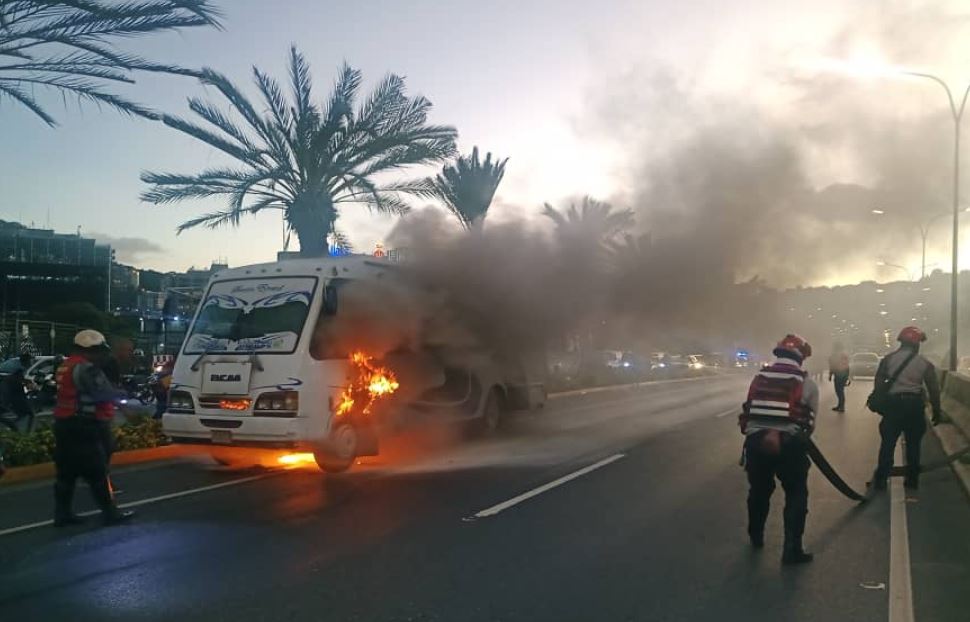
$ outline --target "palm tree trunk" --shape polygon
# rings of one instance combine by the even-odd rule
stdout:
[[[334,216],[332,203],[329,197],[323,197],[315,200],[308,197],[298,199],[289,210],[288,217],[290,224],[296,233],[300,244],[300,255],[306,257],[322,257],[328,254],[327,236],[331,228],[332,222]]]

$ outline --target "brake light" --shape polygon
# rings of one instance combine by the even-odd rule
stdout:
[[[220,409],[235,411],[243,411],[248,409],[252,401],[247,398],[241,398],[239,399],[221,399],[219,403]]]

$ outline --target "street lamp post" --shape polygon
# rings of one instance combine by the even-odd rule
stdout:
[[[926,275],[926,250],[929,230],[931,225],[938,220],[943,217],[949,216],[949,212],[942,212],[932,217],[924,222],[917,223],[921,238],[921,267],[920,280],[924,279]],[[888,213],[884,210],[880,209],[872,209],[871,212],[876,215],[882,216]],[[965,208],[963,212],[970,212],[970,208]]]
[[[949,369],[954,372],[957,368],[958,294],[959,273],[958,268],[959,222],[960,141],[961,135],[960,125],[970,91],[970,84],[966,89],[958,108],[948,84],[939,77],[928,73],[905,71],[904,74],[934,81],[942,87],[946,93],[954,125],[954,162],[953,185],[953,209],[951,294],[950,327]]]

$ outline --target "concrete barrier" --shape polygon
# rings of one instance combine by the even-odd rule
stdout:
[[[970,376],[957,372],[941,371],[942,394],[941,400],[946,422],[932,428],[940,440],[944,450],[948,454],[953,454],[970,444]],[[968,495],[970,495],[970,464],[963,463],[958,461],[953,464],[953,468]]]

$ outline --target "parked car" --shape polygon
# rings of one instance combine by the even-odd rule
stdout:
[[[850,358],[850,375],[853,377],[875,377],[881,358],[878,354],[870,352],[854,353]]]

